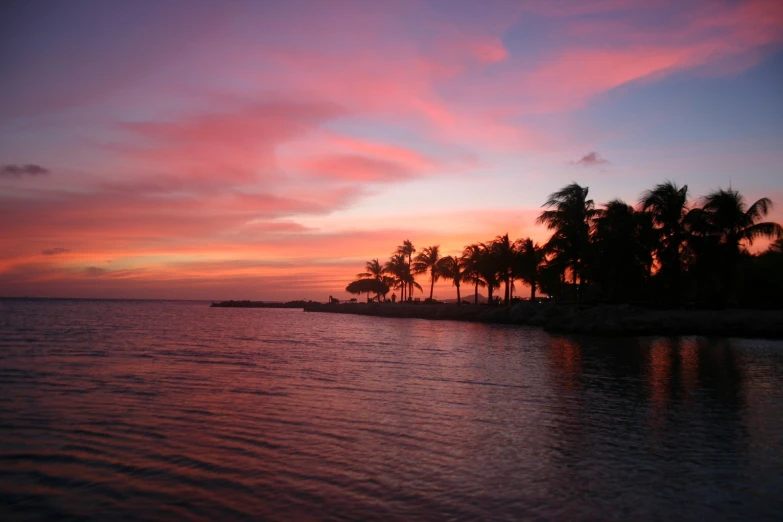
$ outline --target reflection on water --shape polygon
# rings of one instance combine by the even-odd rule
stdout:
[[[775,519],[783,509],[783,464],[783,343],[767,341],[647,338],[619,340],[554,337],[535,329],[305,313],[296,310],[212,309],[198,303],[54,301],[0,301],[0,519],[74,518],[155,520],[164,519],[504,519]]]

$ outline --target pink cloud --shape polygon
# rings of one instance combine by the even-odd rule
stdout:
[[[504,23],[493,21],[463,32],[461,27],[436,22],[431,44],[419,48],[404,42],[391,46],[385,37],[389,31],[381,22],[362,44],[353,51],[349,60],[328,50],[295,51],[276,49],[266,56],[275,66],[279,82],[286,88],[310,86],[326,99],[342,100],[353,112],[390,123],[398,122],[425,135],[429,140],[491,150],[526,150],[550,147],[552,138],[519,123],[520,115],[565,111],[582,106],[594,96],[626,84],[659,78],[675,71],[704,67],[724,71],[730,61],[745,58],[743,68],[757,62],[753,57],[764,45],[781,41],[780,9],[770,2],[761,1],[730,6],[699,3],[688,9],[673,11],[666,25],[648,26],[646,16],[663,6],[641,6],[620,1],[586,5],[566,1],[551,7],[523,6]],[[515,56],[503,41],[503,33],[528,9],[552,18],[568,43],[569,34],[578,38],[575,42],[542,51],[547,59],[530,63],[522,56]],[[590,16],[608,12],[622,14],[618,21],[607,22]],[[483,66],[502,63],[504,67],[487,76],[482,72]]]
[[[478,33],[474,30],[468,31],[451,28],[438,38],[437,37],[430,51],[425,53],[422,58],[429,66],[431,71],[436,73],[436,78],[447,79],[466,72],[472,67],[480,67],[500,63],[509,58],[509,51],[499,36]]]
[[[412,178],[415,174],[411,169],[402,164],[397,162],[358,155],[331,155],[310,160],[304,164],[304,168],[319,177],[324,176],[330,179],[340,179],[348,181],[365,182],[393,182]]]
[[[591,151],[580,158],[579,160],[570,162],[571,164],[578,165],[585,167],[589,167],[599,165],[607,164],[610,162],[604,158],[598,153],[595,151]]]
[[[630,82],[675,69],[683,59],[682,51],[675,49],[631,49],[627,50],[576,50],[565,53],[549,64],[521,78],[520,83],[525,92],[532,93],[534,97],[530,105],[526,108],[526,112],[546,112],[579,106],[592,96]]]
[[[499,38],[489,38],[489,39],[473,42],[470,46],[471,53],[474,58],[481,62],[491,63],[495,63],[503,61],[507,59],[509,55],[508,51]]]
[[[531,129],[506,123],[521,115],[565,112],[584,106],[595,96],[621,86],[643,81],[656,81],[675,72],[682,71],[713,75],[733,74],[750,68],[783,44],[783,4],[774,0],[755,0],[733,3],[706,2],[642,4],[620,0],[595,3],[569,2],[530,4],[522,7],[522,12],[531,11],[546,17],[550,32],[558,37],[559,44],[538,50],[533,61],[524,47],[520,56],[509,50],[502,69],[491,75],[472,75],[453,79],[459,98],[470,103],[457,110],[447,99],[443,102],[452,118],[431,118],[445,128],[461,115],[484,115],[474,119],[484,126],[498,130],[508,127],[527,134],[525,142],[531,143]]]
[[[222,180],[235,183],[250,183],[274,175],[276,146],[315,131],[321,124],[342,114],[343,110],[333,103],[304,101],[272,100],[225,108],[164,121],[125,122],[121,127],[130,133],[130,143],[113,145],[129,157],[147,165],[147,168],[197,180]]]
[[[371,183],[385,183],[405,181],[427,175],[432,175],[445,166],[441,163],[414,150],[404,147],[390,144],[359,139],[332,133],[324,134],[320,143],[308,143],[305,150],[292,152],[287,164],[291,170],[303,172],[310,177],[329,182]]]
[[[350,60],[327,51],[315,50],[308,52],[281,50],[270,51],[265,57],[275,68],[278,82],[284,89],[299,89],[304,85],[309,86],[325,99],[340,100],[353,114],[391,124],[399,124],[416,131],[435,143],[459,144],[471,147],[481,146],[519,149],[529,147],[533,140],[531,131],[505,121],[506,111],[489,111],[481,104],[452,102],[440,92],[440,87],[455,82],[488,64],[508,61],[510,54],[498,36],[470,35],[448,35],[432,48],[424,51],[403,43],[390,47],[369,45],[365,42],[358,42]]]
[[[432,167],[432,160],[418,152],[407,148],[388,144],[358,139],[350,137],[335,135],[331,135],[328,139],[328,146],[347,150],[357,154],[365,155],[402,163],[414,170],[420,170],[427,169]]]
[[[631,82],[656,78],[680,70],[699,68],[721,72],[737,72],[751,67],[757,63],[765,46],[783,43],[783,5],[773,0],[753,0],[732,5],[709,3],[689,4],[689,8],[676,15],[664,25],[646,26],[635,22],[631,15],[619,21],[577,19],[566,24],[571,32],[589,38],[577,47],[567,48],[559,53],[544,66],[521,76],[518,84],[528,93],[532,94],[542,111],[554,110],[579,106],[592,96]]]

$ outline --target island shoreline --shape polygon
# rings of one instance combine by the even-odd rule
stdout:
[[[702,336],[777,339],[783,339],[783,310],[759,310],[737,309],[713,310],[686,310],[680,309],[658,310],[625,305],[559,305],[552,303],[521,302],[510,306],[462,305],[445,304],[355,303],[333,304],[307,303],[303,308],[304,312],[334,313],[393,318],[411,318],[539,327],[550,333],[580,334],[604,337],[643,336]]]

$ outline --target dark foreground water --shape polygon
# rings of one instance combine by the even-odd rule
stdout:
[[[306,313],[297,310],[213,309],[202,303],[103,301],[0,301],[0,519],[187,520],[267,519],[272,520],[474,520],[481,519],[628,520],[775,520],[783,513],[783,342],[651,338],[612,341],[551,336],[537,329]]]

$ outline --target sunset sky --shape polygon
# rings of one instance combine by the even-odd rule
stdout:
[[[688,185],[693,198],[729,184],[751,200],[767,195],[778,205],[770,218],[783,222],[783,3],[779,0],[719,1],[387,1],[83,1],[2,3],[0,18],[0,296],[101,297],[268,300],[347,298],[344,288],[369,258],[385,259],[406,238],[419,248],[438,243],[447,254],[503,233],[545,241],[549,234],[533,224],[548,194],[573,181],[586,185],[598,205],[618,196],[633,204],[643,190],[667,179]],[[435,287],[435,298],[454,297],[448,282]]]

